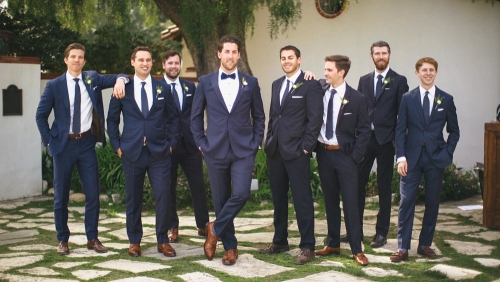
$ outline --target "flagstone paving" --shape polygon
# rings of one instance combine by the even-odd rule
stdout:
[[[403,277],[403,274],[402,274],[395,270],[388,270],[376,267],[367,267],[362,269],[362,271],[366,274],[370,276],[378,277],[395,276]]]
[[[351,282],[355,281],[368,282],[373,280],[370,280],[347,274],[341,272],[333,271],[326,271],[328,272],[324,272],[307,276],[307,277],[289,280],[285,280],[284,282],[305,282],[318,281],[341,282]]]
[[[469,255],[490,255],[492,250],[496,247],[488,245],[487,245],[476,242],[468,242],[453,240],[445,240],[445,242],[450,244],[452,248],[453,248],[459,253]]]
[[[110,273],[111,273],[111,271],[107,271],[91,270],[76,270],[78,271],[73,271],[72,274],[73,275],[78,278],[84,280],[89,280],[94,279],[105,276]]]
[[[214,276],[207,273],[197,272],[192,272],[194,273],[188,273],[183,275],[179,275],[177,276],[181,278],[185,281],[190,282],[197,282],[201,281],[206,282],[222,282],[222,281]]]
[[[456,266],[451,266],[442,264],[438,264],[428,270],[438,271],[443,273],[448,277],[454,280],[471,279],[482,273],[477,271],[469,269],[454,267]]]

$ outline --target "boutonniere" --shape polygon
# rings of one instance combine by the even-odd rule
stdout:
[[[248,83],[245,79],[244,76],[241,81],[242,85],[242,88],[248,85]]]
[[[438,96],[434,98],[435,104],[436,102],[436,107],[442,104],[442,100],[446,97],[441,97],[439,94]]]
[[[162,86],[158,85],[156,87],[156,96],[158,96],[163,90]]]
[[[183,83],[183,88],[186,93],[188,92],[188,87],[184,84]]]
[[[93,78],[88,76],[86,76],[85,75],[84,80],[87,85],[91,85]]]
[[[299,87],[303,85],[303,82],[299,82],[301,83],[292,84],[292,89],[295,90],[299,88]]]
[[[341,101],[341,105],[344,106],[348,104],[349,102],[350,101],[344,98],[345,97],[340,97]]]
[[[390,77],[388,77],[383,80],[383,85],[385,86],[390,83],[393,79]]]

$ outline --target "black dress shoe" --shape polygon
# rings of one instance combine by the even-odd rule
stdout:
[[[376,235],[373,239],[370,245],[372,248],[378,248],[384,246],[387,242],[387,238],[382,236],[383,235]]]

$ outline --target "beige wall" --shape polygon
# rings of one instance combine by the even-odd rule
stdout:
[[[38,195],[42,195],[41,152],[40,148],[41,140],[35,121],[35,114],[39,99],[40,71],[40,64],[0,63],[0,89],[5,89],[11,84],[15,85],[22,90],[23,116],[4,116],[0,113],[0,127],[2,130],[0,152],[0,200],[14,199]],[[0,109],[3,109],[3,99],[0,99]]]
[[[454,96],[461,130],[461,138],[456,149],[454,162],[469,170],[477,160],[483,162],[483,147],[484,123],[494,120],[496,108],[500,101],[500,2],[496,1],[493,7],[483,1],[457,0],[385,0],[371,1],[365,0],[353,1],[341,15],[334,19],[327,19],[318,15],[313,0],[304,0],[302,4],[302,18],[293,30],[275,40],[271,40],[268,34],[268,12],[265,8],[256,13],[256,25],[253,37],[247,39],[247,49],[252,72],[260,80],[266,113],[269,109],[271,85],[272,81],[283,75],[279,62],[279,48],[289,44],[297,46],[302,52],[302,69],[310,70],[322,78],[325,55],[340,54],[348,55],[352,62],[351,69],[345,80],[355,89],[361,76],[375,69],[370,57],[370,46],[375,40],[386,40],[391,46],[392,52],[390,66],[397,72],[407,77],[410,89],[417,87],[419,82],[414,73],[414,65],[419,58],[427,56],[435,58],[439,64],[438,75],[435,82],[438,87]]]

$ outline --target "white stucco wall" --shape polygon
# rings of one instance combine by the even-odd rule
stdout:
[[[22,90],[23,116],[6,116],[0,115],[1,141],[0,152],[0,200],[14,199],[38,195],[42,195],[41,156],[40,143],[41,143],[35,120],[35,114],[39,99],[40,71],[40,65],[34,64],[0,63],[0,89],[5,89],[10,85],[15,85]],[[0,99],[0,109],[3,109],[3,99]]]
[[[323,79],[324,59],[326,55],[341,54],[349,56],[352,62],[351,68],[346,78],[347,83],[356,89],[359,77],[375,69],[370,56],[370,46],[374,41],[383,40],[389,43],[392,51],[390,65],[395,71],[407,77],[410,89],[417,88],[419,81],[414,72],[414,65],[419,58],[430,56],[437,60],[439,65],[436,83],[438,87],[454,96],[461,132],[461,138],[456,149],[454,161],[466,169],[470,169],[476,161],[483,162],[484,123],[494,120],[497,106],[500,102],[500,2],[495,1],[495,5],[478,0],[474,3],[470,0],[385,0],[369,1],[365,0],[353,1],[341,15],[334,19],[327,19],[318,15],[313,0],[304,0],[302,4],[302,18],[293,30],[275,40],[271,40],[268,34],[268,10],[262,9],[255,14],[256,24],[253,37],[247,38],[246,45],[252,72],[260,81],[266,114],[269,108],[272,81],[283,75],[279,62],[279,48],[289,44],[294,45],[300,49],[302,54],[302,69],[310,70]]]

